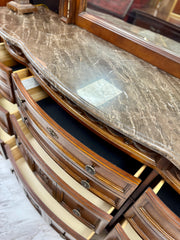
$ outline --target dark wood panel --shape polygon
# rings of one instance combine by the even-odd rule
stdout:
[[[177,14],[180,14],[180,0],[178,0],[174,8],[173,12]]]
[[[166,159],[162,158],[159,162],[157,166],[157,169],[158,171],[165,180],[167,182],[180,194],[180,170]]]
[[[7,3],[11,1],[12,0],[1,0],[0,2],[0,6],[6,6]]]
[[[132,226],[139,234],[143,239],[152,239],[156,240],[163,239],[174,239],[179,240],[180,220],[177,216],[166,207],[161,200],[157,197],[150,187],[136,202],[126,213],[124,216],[129,222]]]

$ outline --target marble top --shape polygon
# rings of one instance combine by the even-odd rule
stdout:
[[[40,7],[36,13],[25,15],[18,15],[4,7],[0,9],[0,35],[7,40],[21,48],[23,52],[36,69],[42,73],[57,89],[68,97],[83,109],[104,123],[128,137],[169,159],[180,169],[180,80],[123,50],[91,34],[85,30],[73,25],[67,25],[60,21],[60,17],[46,8]]]

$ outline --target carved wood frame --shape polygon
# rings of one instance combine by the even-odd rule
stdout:
[[[74,24],[85,29],[103,39],[123,49],[161,69],[173,75],[180,78],[180,58],[165,50],[160,48],[152,43],[150,43],[132,34],[127,32],[122,29],[115,26],[98,17],[94,16],[90,14],[85,11],[86,10],[87,0],[60,0],[60,8],[59,13],[63,21],[69,24]]]

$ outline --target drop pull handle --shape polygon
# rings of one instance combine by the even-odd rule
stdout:
[[[47,130],[52,137],[58,139],[58,135],[56,133],[52,128],[48,127],[47,126]]]
[[[87,189],[90,189],[90,185],[88,181],[84,180],[81,180],[81,185]]]
[[[60,236],[62,239],[67,239],[65,235],[67,233],[63,232],[65,233],[61,233]]]
[[[77,209],[73,209],[72,211],[74,214],[75,215],[79,217],[81,217],[81,214],[79,210]]]
[[[95,175],[96,171],[94,167],[90,165],[86,165],[85,168],[85,169],[89,174],[94,175]]]
[[[17,97],[17,105],[20,107],[22,107],[22,105],[25,101],[26,100],[19,98],[21,97]]]

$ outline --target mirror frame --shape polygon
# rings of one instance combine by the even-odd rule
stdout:
[[[86,12],[87,0],[60,0],[59,9],[59,13],[63,22],[70,24],[75,24],[80,27],[83,28],[101,38],[113,44],[118,47],[123,49],[134,55],[171,74],[176,77],[180,78],[180,57],[172,54],[174,53],[169,52],[164,49],[160,48],[154,44],[140,38],[122,29],[115,26],[99,17],[93,15]]]

